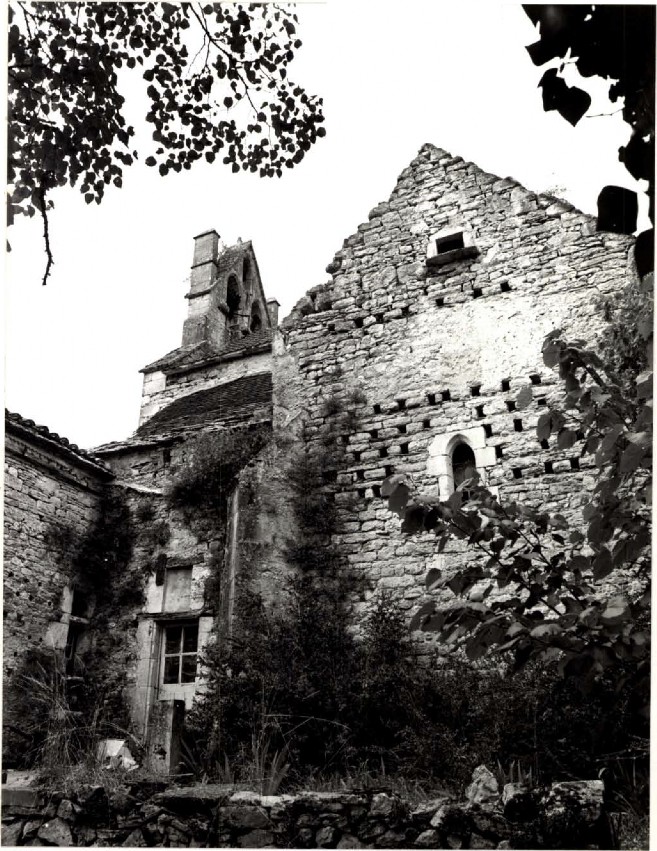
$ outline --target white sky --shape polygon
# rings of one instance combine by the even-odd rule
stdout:
[[[101,206],[85,204],[78,190],[57,191],[50,224],[55,263],[47,287],[40,286],[45,263],[40,220],[23,221],[11,230],[6,307],[6,406],[87,447],[127,436],[136,428],[141,388],[141,367],[179,345],[187,303],[184,298],[195,234],[214,226],[226,243],[252,238],[267,295],[279,298],[282,318],[308,288],[329,278],[323,269],[372,207],[389,196],[399,174],[427,141],[501,176],[511,175],[535,192],[560,186],[560,193],[581,209],[595,214],[597,193],[606,182],[637,188],[617,159],[617,150],[630,136],[620,116],[584,118],[574,129],[555,112],[544,113],[537,83],[544,70],[533,67],[524,47],[538,37],[520,5],[428,0],[331,0],[299,7],[301,47],[290,76],[324,99],[327,136],[316,144],[301,164],[280,179],[266,180],[219,165],[197,164],[189,171],[163,177],[141,164],[125,170],[122,190],[110,188]],[[591,113],[619,109],[595,98]]]

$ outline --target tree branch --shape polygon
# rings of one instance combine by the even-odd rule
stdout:
[[[43,221],[44,229],[44,239],[47,258],[47,264],[42,281],[42,285],[46,285],[50,272],[52,266],[54,262],[50,247],[49,232],[49,226],[46,207],[46,188],[42,179],[39,190],[40,204],[40,209]]]

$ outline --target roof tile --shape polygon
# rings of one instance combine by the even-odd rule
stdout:
[[[55,445],[59,451],[102,469],[106,473],[111,472],[103,460],[91,453],[79,448],[77,444],[71,443],[68,439],[49,430],[46,426],[36,424],[34,420],[22,417],[19,413],[10,412],[5,408],[5,422],[6,430],[14,430],[22,433],[26,432],[38,438]]]
[[[272,404],[272,373],[261,373],[240,378],[234,381],[219,385],[181,397],[156,413],[136,431],[135,438],[141,438],[184,431],[228,420],[243,420],[251,417],[255,409]]]

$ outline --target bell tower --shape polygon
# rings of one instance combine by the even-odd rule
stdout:
[[[226,349],[233,341],[273,326],[263,291],[256,260],[250,241],[244,242],[240,240],[233,246],[225,247],[216,231],[210,230],[195,237],[194,252],[190,278],[190,289],[186,296],[188,300],[188,314],[183,326],[182,347],[190,346],[205,342],[218,350]]]

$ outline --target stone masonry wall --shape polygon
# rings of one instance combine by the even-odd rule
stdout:
[[[6,443],[5,472],[4,561],[3,612],[4,620],[3,643],[3,668],[6,688],[22,654],[30,648],[47,646],[49,628],[61,620],[62,593],[69,579],[65,561],[52,538],[63,527],[72,527],[78,534],[84,534],[94,521],[102,489],[110,475],[99,470],[94,472],[71,456],[67,458],[8,431]],[[62,648],[66,630],[64,624],[62,637],[59,633],[49,636]]]
[[[307,438],[318,443],[336,431],[346,460],[335,472],[334,495],[340,507],[341,528],[334,538],[353,566],[367,575],[375,590],[390,589],[406,610],[422,601],[424,575],[429,567],[455,565],[468,554],[456,546],[439,556],[430,536],[405,537],[399,533],[399,521],[379,498],[382,480],[394,472],[411,473],[419,491],[438,494],[438,482],[431,446],[453,433],[477,434],[482,441],[483,477],[505,499],[518,498],[577,514],[582,494],[592,486],[592,473],[575,446],[565,453],[537,441],[534,427],[543,408],[559,395],[558,377],[542,364],[541,346],[547,332],[563,327],[570,336],[592,340],[605,326],[595,298],[621,288],[631,273],[631,237],[595,232],[595,219],[554,198],[534,195],[509,178],[501,180],[428,144],[400,177],[389,201],[375,207],[327,268],[333,280],[311,290],[282,325],[283,337],[275,343],[274,389],[276,426],[298,431],[303,421]],[[471,234],[479,255],[433,267],[426,264],[427,246],[432,233],[455,226]],[[532,388],[533,403],[520,413],[513,400],[524,385]]]

